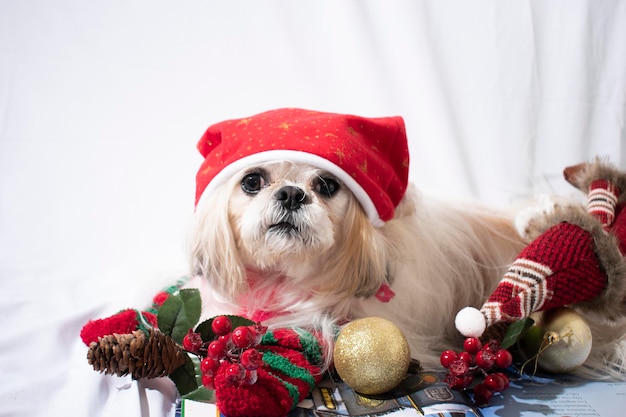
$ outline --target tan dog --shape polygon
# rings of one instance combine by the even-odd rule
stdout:
[[[228,312],[244,314],[269,326],[291,326],[312,328],[323,334],[330,349],[337,325],[353,318],[375,316],[387,318],[400,327],[409,341],[412,356],[427,364],[436,364],[442,349],[460,346],[461,337],[454,327],[454,315],[464,305],[480,305],[494,288],[510,262],[524,245],[514,228],[512,216],[475,207],[455,206],[422,198],[414,186],[407,187],[408,155],[404,127],[399,118],[369,119],[291,109],[283,109],[243,119],[230,121],[211,127],[199,145],[206,159],[198,175],[199,186],[195,228],[191,243],[192,273],[203,278],[193,283],[204,289],[204,316]],[[277,142],[270,149],[242,148],[244,143]],[[317,136],[318,141],[308,149],[305,137]],[[274,152],[285,147],[292,147],[287,154]]]

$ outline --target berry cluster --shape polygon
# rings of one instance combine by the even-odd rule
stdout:
[[[183,339],[183,347],[188,351],[196,354],[201,357],[200,368],[202,375],[202,384],[209,389],[214,389],[214,377],[218,369],[223,366],[227,381],[234,386],[251,385],[257,381],[257,369],[262,363],[262,356],[257,347],[267,329],[259,324],[239,326],[233,329],[232,322],[228,316],[218,316],[211,320],[211,329],[216,338],[209,342],[203,341],[201,334],[190,329]]]
[[[467,337],[464,342],[462,352],[457,352],[453,350],[445,350],[440,357],[440,362],[448,371],[444,380],[452,389],[463,389],[468,387],[473,381],[476,374],[484,376],[484,380],[474,387],[474,397],[477,404],[484,405],[488,403],[494,393],[504,391],[509,385],[509,378],[503,373],[498,371],[489,373],[495,368],[505,369],[512,364],[512,356],[508,350],[501,348],[498,341],[492,340],[483,345],[477,337]]]

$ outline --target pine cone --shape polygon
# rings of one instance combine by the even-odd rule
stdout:
[[[91,342],[87,355],[88,362],[98,371],[102,373],[120,376],[131,375],[134,379],[163,377],[171,374],[186,362],[187,356],[183,349],[178,346],[169,336],[157,330],[150,330],[147,335],[144,331],[137,330],[129,334],[115,334],[102,337],[98,342]]]

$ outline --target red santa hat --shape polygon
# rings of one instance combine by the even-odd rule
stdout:
[[[196,176],[196,207],[217,187],[245,167],[259,163],[284,160],[308,164],[327,171],[338,178],[357,198],[373,225],[381,226],[394,216],[394,210],[404,195],[408,181],[409,155],[404,123],[402,117],[366,118],[352,115],[328,113],[292,108],[286,108],[266,112],[249,117],[224,121],[213,125],[207,129],[197,146],[204,160]]]

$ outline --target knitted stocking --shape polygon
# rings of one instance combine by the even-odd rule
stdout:
[[[295,407],[298,402],[306,397],[310,391],[321,379],[321,368],[323,361],[322,350],[318,341],[312,334],[302,330],[279,329],[265,333],[257,349],[262,353],[263,363],[257,370],[257,381],[250,385],[235,385],[228,381],[227,364],[222,364],[215,375],[214,383],[218,409],[227,417],[276,417],[285,416]]]
[[[481,336],[485,328],[497,322],[511,322],[527,317],[533,312],[573,304],[598,313],[610,320],[624,314],[622,302],[626,293],[626,264],[619,248],[624,239],[618,239],[613,232],[607,233],[600,222],[583,208],[573,206],[561,208],[545,218],[546,224],[552,224],[521,252],[505,274],[495,290],[481,308],[467,307],[458,312],[455,322],[457,329],[466,336]],[[626,227],[626,213],[620,207],[611,228]]]
[[[528,316],[533,312],[593,299],[602,293],[607,283],[607,278],[594,251],[593,235],[575,224],[559,223],[546,231],[523,250],[507,271],[499,285],[480,310],[486,317],[487,326],[499,321],[512,322]]]

